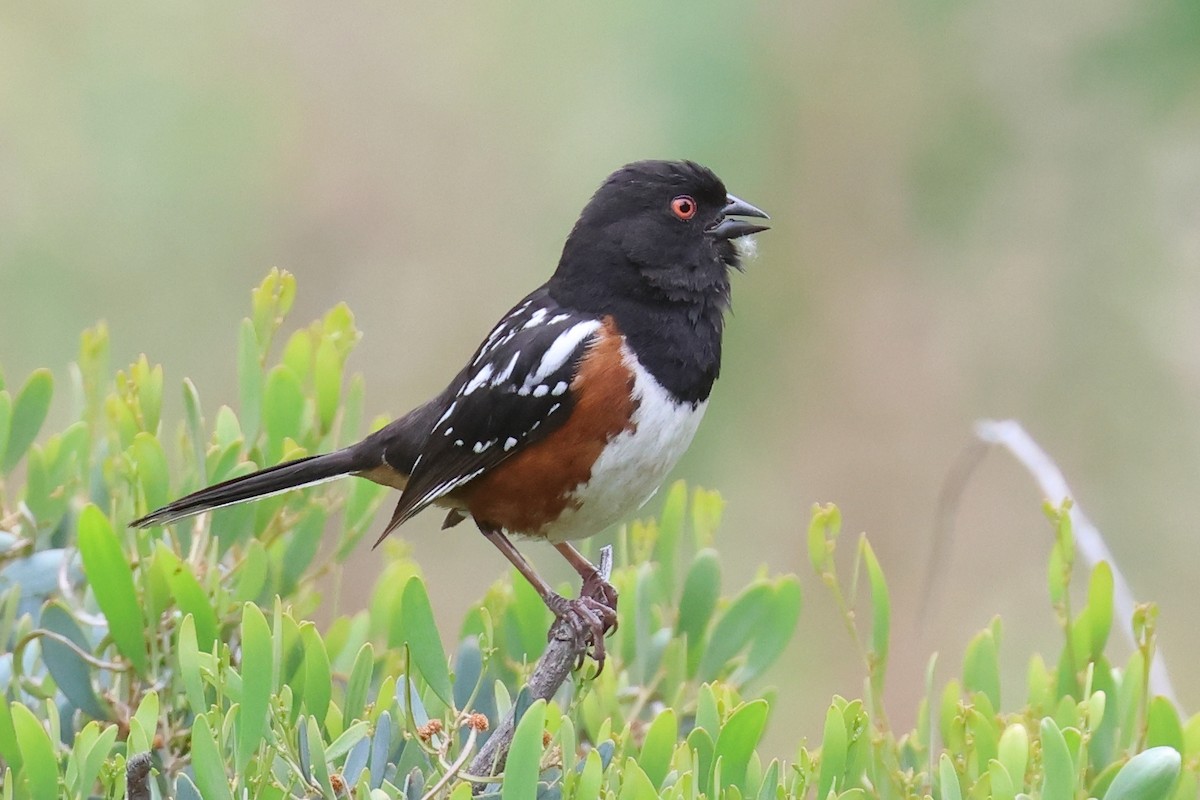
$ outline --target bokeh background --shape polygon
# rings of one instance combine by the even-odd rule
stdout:
[[[741,585],[761,565],[800,572],[807,594],[798,641],[774,676],[782,697],[771,740],[782,755],[802,735],[817,736],[830,693],[859,693],[863,671],[802,551],[810,504],[836,500],[851,534],[868,530],[892,584],[895,637],[889,706],[898,723],[911,722],[928,653],[942,652],[942,677],[955,671],[964,643],[996,613],[1004,614],[1007,685],[1020,686],[1029,647],[1058,652],[1044,581],[1050,535],[1033,482],[1006,456],[991,454],[966,487],[949,556],[930,569],[930,539],[940,489],[980,417],[1018,417],[1059,461],[1141,597],[1160,600],[1166,651],[1185,708],[1200,707],[1195,576],[1200,567],[1200,134],[1200,6],[1192,0],[810,1],[768,3],[404,3],[6,4],[0,11],[0,361],[12,381],[45,364],[63,377],[83,327],[108,320],[116,365],[145,353],[166,365],[170,385],[192,376],[209,408],[236,401],[233,347],[250,289],[272,265],[298,275],[297,325],[346,300],[366,335],[351,364],[367,376],[369,413],[402,412],[437,391],[511,302],[547,277],[578,210],[608,171],[638,157],[691,157],[715,168],[734,192],[772,212],[775,229],[760,237],[759,256],[737,280],[724,371],[702,432],[676,475],[722,491],[729,504],[722,540],[728,586]],[[478,589],[504,571],[501,559],[464,528],[442,535],[432,514],[404,528],[430,576],[439,618],[450,629]],[[340,604],[353,608],[376,565],[364,552]],[[529,545],[531,558],[565,579],[550,548]],[[937,601],[922,615],[921,594],[933,585]]]

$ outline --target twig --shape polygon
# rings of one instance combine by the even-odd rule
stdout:
[[[584,655],[585,646],[577,642],[577,638],[567,622],[560,619],[551,627],[549,642],[528,681],[527,687],[532,699],[550,700],[569,676],[575,663]],[[498,775],[503,771],[515,727],[516,703],[509,712],[472,761],[468,773],[475,775]],[[609,580],[612,568],[612,547],[607,545],[601,549],[598,567],[602,580]],[[485,789],[485,784],[478,784],[475,788],[478,793]]]
[[[1069,511],[1075,542],[1090,571],[1099,561],[1106,561],[1112,570],[1113,580],[1113,600],[1117,616],[1125,621],[1121,628],[1133,648],[1137,650],[1137,644],[1131,623],[1136,605],[1131,588],[1118,567],[1115,559],[1095,525],[1087,518],[1068,485],[1062,472],[1050,457],[1015,420],[980,420],[975,427],[976,436],[986,444],[1003,446],[1020,462],[1033,477],[1048,500],[1057,505],[1067,498],[1073,500]],[[1159,657],[1152,660],[1150,667],[1150,683],[1153,693],[1163,695],[1176,704],[1175,693],[1159,646]]]
[[[438,781],[423,795],[422,800],[433,800],[439,791],[457,776],[474,749],[476,737],[478,732],[474,726],[469,727],[467,740],[464,744],[460,756],[451,764],[446,766],[446,771]],[[448,742],[450,737],[446,736]]]
[[[152,765],[150,753],[138,753],[129,758],[126,765],[126,796],[128,800],[150,800],[151,794],[149,780]]]

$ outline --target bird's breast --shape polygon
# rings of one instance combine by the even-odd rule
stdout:
[[[678,400],[641,364],[611,321],[607,321],[582,362],[570,389],[575,403],[568,421],[539,442],[532,444],[464,488],[461,496],[467,509],[478,522],[501,527],[513,534],[548,539],[555,542],[588,537],[625,518],[645,503],[690,444],[707,404]]]
[[[633,376],[633,396],[636,406],[630,418],[630,424],[609,439],[594,462],[586,480],[579,482],[566,493],[567,502],[561,515],[533,534],[558,542],[590,536],[626,518],[647,502],[691,443],[707,405],[706,401],[695,403],[677,400],[642,366],[627,348],[623,348],[623,360]]]

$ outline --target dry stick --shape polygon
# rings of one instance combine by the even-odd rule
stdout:
[[[573,667],[585,653],[586,646],[579,643],[570,626],[564,619],[558,619],[551,628],[549,642],[528,681],[527,688],[533,700],[542,699],[549,701],[569,676]],[[468,774],[480,776],[495,776],[503,771],[515,727],[516,702],[506,716],[489,738],[471,763]],[[606,582],[610,578],[612,566],[612,547],[606,544],[601,550],[598,568],[601,578]],[[477,784],[477,790],[482,790],[485,784]]]
[[[985,443],[1003,446],[1018,460],[1035,479],[1045,496],[1053,503],[1058,504],[1067,499],[1073,500],[1069,512],[1076,544],[1090,571],[1099,561],[1106,561],[1112,569],[1114,588],[1114,603],[1117,615],[1127,621],[1121,627],[1133,648],[1138,649],[1131,623],[1136,604],[1132,590],[1117,566],[1117,562],[1105,543],[1099,531],[1083,512],[1070,489],[1061,470],[1016,420],[980,420],[975,427],[976,436]],[[1157,656],[1150,664],[1150,685],[1153,693],[1163,695],[1177,705],[1175,694],[1160,647]]]
[[[126,794],[127,800],[150,800],[151,794],[149,780],[152,764],[150,753],[138,753],[128,759],[126,769],[126,779],[127,785]]]

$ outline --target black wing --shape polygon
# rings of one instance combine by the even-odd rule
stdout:
[[[390,523],[379,539],[439,498],[459,488],[565,423],[574,400],[569,389],[586,348],[602,325],[597,317],[561,308],[542,289],[529,296],[498,323],[445,394],[450,398],[441,416],[436,420],[415,463]]]

